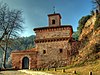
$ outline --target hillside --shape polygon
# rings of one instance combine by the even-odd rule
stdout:
[[[94,61],[99,58],[100,58],[100,23],[97,28],[96,25],[95,25],[98,18],[98,23],[100,20],[100,14],[98,15],[93,15],[90,19],[89,18],[85,24],[79,37],[80,46],[79,49],[79,54],[75,57],[73,57],[72,62],[75,64],[83,64],[89,61]]]
[[[50,69],[49,71],[47,70],[45,70],[45,72],[55,74],[53,75],[90,75],[89,72],[92,72],[93,75],[100,75],[100,60],[95,60],[97,61],[94,61],[90,63],[87,65],[82,66],[78,67],[74,67],[66,66],[68,67],[57,68],[55,72],[54,69]],[[62,72],[62,69],[65,68],[65,72]],[[76,74],[75,73],[76,70]],[[43,70],[43,72],[44,72],[44,71]]]

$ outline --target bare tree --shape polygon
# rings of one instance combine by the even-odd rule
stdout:
[[[22,11],[20,10],[16,10],[14,9],[10,10],[7,4],[1,3],[0,4],[0,35],[1,33],[0,38],[0,49],[1,47],[3,52],[4,52],[3,56],[3,60],[4,64],[3,62],[3,67],[6,68],[5,63],[6,65],[6,57],[7,49],[9,45],[10,41],[9,40],[13,37],[19,36],[18,35],[18,33],[23,30],[23,26],[22,25],[23,21],[22,16]]]

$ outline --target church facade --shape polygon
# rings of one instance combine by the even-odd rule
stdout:
[[[36,28],[32,29],[35,31],[36,35],[35,44],[35,48],[34,48],[30,50],[18,51],[19,50],[15,51],[14,50],[11,54],[12,58],[12,66],[17,69],[28,69],[39,68],[56,67],[65,66],[69,64],[70,62],[68,61],[72,52],[73,53],[76,51],[72,50],[72,43],[74,46],[74,42],[76,41],[71,41],[70,43],[70,40],[72,40],[73,29],[71,25],[61,25],[61,15],[59,13],[55,13],[53,14],[49,14],[48,17],[48,24],[50,24],[46,27]]]

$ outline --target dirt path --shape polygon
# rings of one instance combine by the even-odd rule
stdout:
[[[25,70],[17,70],[19,71],[15,70],[17,71],[0,71],[0,75],[53,75],[55,74],[51,74],[43,72],[37,71]]]
[[[55,75],[53,74],[46,73],[44,72],[36,71],[24,70],[20,70],[18,71],[22,72],[32,75]]]
[[[0,71],[0,75],[29,75],[31,74],[27,74],[23,72],[22,72],[15,70],[17,71]]]

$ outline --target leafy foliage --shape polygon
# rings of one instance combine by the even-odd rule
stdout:
[[[82,30],[84,27],[84,26],[88,19],[90,19],[91,15],[86,15],[88,16],[84,16],[79,20],[78,24],[79,22],[79,25],[77,29],[80,35],[82,31]]]
[[[73,33],[72,37],[77,41],[79,36],[79,35],[78,31],[77,31]]]
[[[100,43],[95,43],[97,44],[93,45],[93,47],[90,48],[93,50],[93,53],[97,53],[100,52]]]
[[[23,50],[30,49],[34,47],[35,47],[34,42],[35,36],[33,34],[32,36],[26,37],[22,37],[15,39],[14,40],[14,45],[13,43],[11,47],[12,49],[13,50]]]
[[[95,30],[100,27],[100,14],[98,14],[96,20],[94,27],[94,31]]]
[[[92,15],[96,14],[95,13],[92,9],[91,14]]]

